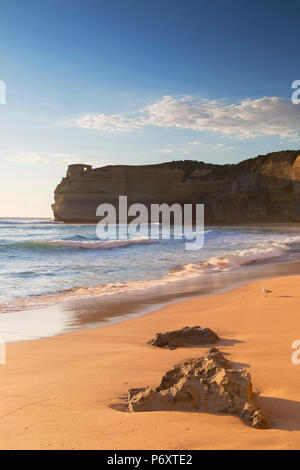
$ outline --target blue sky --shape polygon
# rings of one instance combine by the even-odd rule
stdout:
[[[217,0],[213,1],[170,0],[2,0],[0,19],[0,80],[4,81],[7,89],[6,104],[0,106],[0,131],[1,185],[0,216],[51,216],[50,205],[53,201],[53,190],[64,174],[68,163],[84,162],[99,166],[109,164],[140,164],[182,159],[194,159],[218,163],[231,163],[259,154],[288,148],[299,149],[300,106],[290,104],[291,83],[300,78],[299,43],[300,2],[296,1]]]

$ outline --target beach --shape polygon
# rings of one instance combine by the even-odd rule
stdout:
[[[300,450],[300,79],[297,61],[300,2],[216,0],[119,1],[17,0],[1,2],[1,34],[0,117],[1,121],[0,276],[0,452],[14,454],[13,450],[98,450],[99,462],[143,468],[153,464],[196,464],[194,450],[236,450]]]
[[[57,223],[51,219],[7,218],[0,221],[0,275],[1,279],[0,302],[0,340],[6,343],[54,336],[76,330],[93,328],[136,316],[140,316],[173,302],[222,292],[255,280],[296,274],[300,273],[300,247],[299,224],[263,224],[227,227],[205,226],[204,245],[201,250],[187,250],[185,237],[155,240],[148,237],[153,227],[143,226],[141,234],[120,240],[116,238],[116,234],[111,231],[108,240],[98,240],[95,225]],[[126,226],[120,226],[123,236],[127,236]]]
[[[300,449],[300,366],[292,363],[292,341],[300,339],[299,292],[300,276],[290,276],[252,282],[230,291],[170,304],[152,313],[113,324],[87,330],[73,332],[35,341],[16,342],[7,345],[7,364],[0,366],[0,422],[1,434],[0,445],[2,449],[237,449]],[[254,392],[258,393],[255,401],[270,421],[270,428],[262,430],[249,427],[236,416],[209,413],[166,411],[131,413],[122,411],[123,398],[128,389],[148,385],[156,387],[162,375],[177,363],[187,359],[204,356],[211,346],[165,350],[147,344],[156,333],[196,325],[213,329],[222,339],[215,345],[228,359],[251,373]],[[273,291],[266,296],[261,293],[262,286]]]

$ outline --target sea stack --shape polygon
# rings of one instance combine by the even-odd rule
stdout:
[[[205,204],[205,223],[219,224],[257,222],[300,222],[300,150],[287,150],[267,154],[243,161],[237,164],[219,165],[195,161],[176,161],[153,165],[130,166],[126,165],[112,165],[94,169],[89,165],[79,164],[69,165],[67,173],[55,190],[55,202],[52,206],[54,217],[57,221],[82,223],[97,222],[96,209],[100,203],[111,203],[117,206],[119,195],[127,195],[129,204],[137,202],[150,206],[151,203],[194,203]]]

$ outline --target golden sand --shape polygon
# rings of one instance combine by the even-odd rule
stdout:
[[[7,365],[0,365],[0,448],[5,449],[300,449],[300,366],[292,363],[292,342],[300,338],[300,276],[291,276],[252,283],[226,293],[175,303],[153,313],[116,324],[35,341],[7,344]],[[250,371],[255,391],[259,393],[257,403],[270,420],[272,428],[265,430],[253,429],[234,416],[193,412],[161,412],[127,413],[119,411],[117,405],[130,387],[157,386],[162,375],[175,364],[185,359],[204,355],[210,347],[184,348],[170,351],[150,346],[147,342],[157,332],[195,325],[212,328],[222,339],[216,346],[231,359]],[[265,297],[261,291],[262,287],[273,290]]]

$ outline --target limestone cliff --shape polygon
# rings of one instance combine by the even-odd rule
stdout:
[[[55,191],[55,202],[52,206],[55,220],[67,222],[97,222],[96,207],[103,202],[117,203],[120,195],[127,195],[129,204],[139,202],[148,205],[152,203],[204,203],[206,223],[276,222],[287,222],[300,221],[300,150],[287,150],[263,155],[231,165],[218,165],[195,161],[177,161],[153,165],[130,166],[124,165],[107,166],[94,169],[88,165],[69,165],[66,176],[57,187]]]

